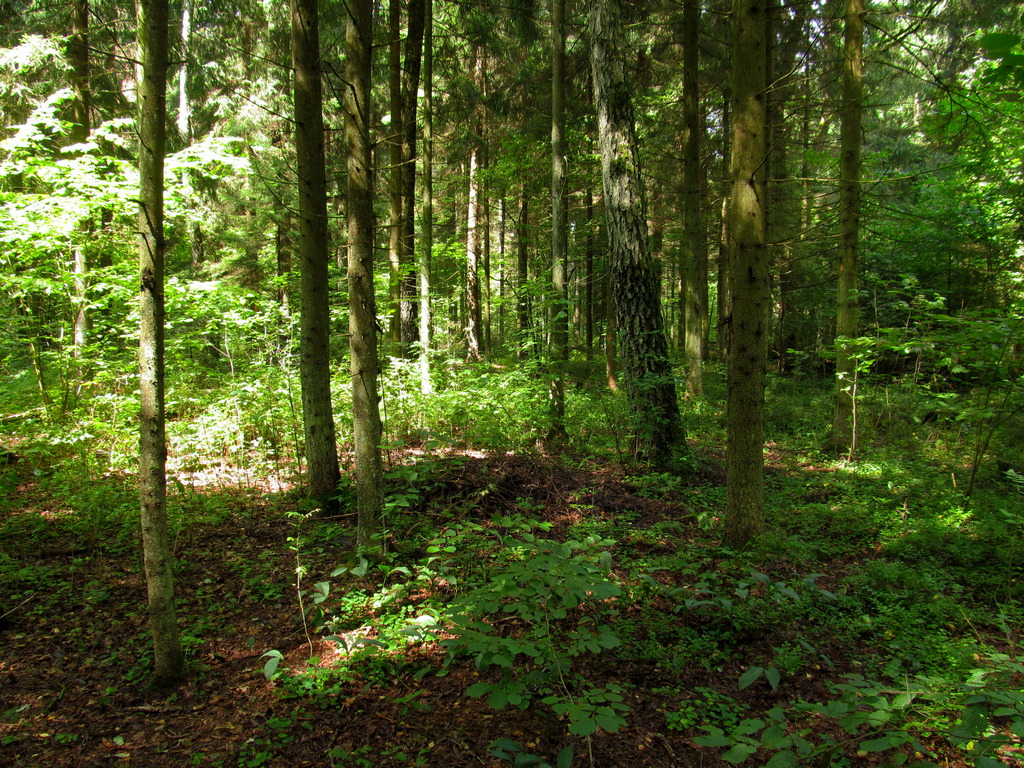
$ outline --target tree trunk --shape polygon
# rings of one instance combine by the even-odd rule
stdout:
[[[390,150],[389,201],[389,238],[388,259],[390,268],[389,285],[390,305],[388,309],[390,342],[396,348],[401,345],[401,299],[402,267],[406,260],[403,253],[403,240],[404,224],[402,218],[403,165],[402,160],[402,143],[404,132],[402,120],[401,25],[401,0],[389,0],[388,7],[389,29],[389,58],[390,124],[387,128],[387,140]]]
[[[840,257],[838,291],[837,333],[836,402],[833,424],[833,443],[836,451],[852,457],[856,448],[856,407],[857,363],[854,350],[848,342],[857,336],[859,316],[857,291],[858,279],[858,248],[859,244],[861,140],[863,76],[863,32],[864,0],[846,0],[845,44],[840,161]]]
[[[168,17],[167,0],[138,0],[138,36],[141,64],[141,77],[138,87],[138,123],[140,142],[139,168],[140,180],[139,204],[140,332],[140,485],[141,523],[150,623],[154,644],[154,669],[157,682],[165,686],[184,675],[184,658],[177,626],[174,597],[173,564],[166,510],[166,470],[164,344],[164,165],[167,75],[168,63]]]
[[[732,86],[733,90],[730,226],[730,266],[732,297],[727,383],[727,491],[724,545],[738,549],[763,530],[764,485],[763,466],[763,414],[770,297],[768,260],[765,241],[764,180],[763,170],[767,153],[765,99],[767,87],[765,65],[766,30],[765,15],[768,0],[733,0]]]
[[[300,342],[300,374],[309,489],[309,496],[326,510],[335,510],[339,471],[330,386],[330,318],[328,297],[329,285],[328,275],[329,253],[321,74],[320,67],[317,0],[291,0],[292,48],[294,82],[295,138],[299,195],[298,213],[300,221],[298,250],[301,278]]]
[[[699,108],[698,55],[700,9],[696,0],[688,0],[683,10],[683,102],[684,144],[683,203],[685,228],[684,243],[684,292],[681,296],[685,318],[684,352],[687,366],[686,389],[687,397],[700,397],[703,393],[704,318],[707,304],[707,254],[701,206],[700,140],[703,133]]]
[[[348,271],[349,302],[350,365],[352,383],[355,478],[357,501],[357,546],[363,550],[381,550],[379,535],[383,502],[383,467],[380,449],[382,429],[378,400],[377,380],[379,370],[373,266],[374,231],[370,112],[373,24],[373,0],[350,0],[346,40],[345,78],[348,84],[344,101],[346,142],[348,157],[348,199],[347,204],[349,244]]]
[[[517,359],[524,360],[529,356],[530,336],[530,303],[528,291],[529,276],[528,271],[529,251],[528,247],[529,217],[529,199],[526,184],[523,184],[522,195],[517,232],[517,304],[518,324]]]
[[[71,127],[69,138],[71,144],[82,144],[88,140],[91,128],[90,114],[91,104],[89,53],[89,11],[88,0],[75,0],[72,6],[71,21],[72,34],[69,40],[68,51],[71,64],[71,78],[74,97],[72,105]],[[84,241],[76,246],[73,253],[74,293],[73,356],[79,358],[88,341],[89,319],[87,310],[88,296],[88,259]],[[92,228],[91,219],[85,219],[78,226],[86,241]],[[82,375],[83,371],[79,370],[77,374]]]
[[[400,303],[400,354],[410,360],[415,354],[414,346],[419,338],[419,327],[417,319],[417,279],[414,261],[415,247],[415,196],[416,160],[417,106],[424,37],[425,0],[410,0],[408,7],[408,28],[402,86],[403,96],[402,116],[403,126],[402,153],[402,228]]]
[[[551,305],[552,327],[552,375],[549,389],[550,407],[549,442],[562,442],[567,436],[565,421],[565,379],[569,354],[568,350],[569,310],[567,298],[566,267],[568,244],[567,180],[565,135],[565,13],[564,0],[552,0],[552,121],[551,125],[552,167],[551,199],[552,203],[552,290]]]
[[[614,297],[618,331],[620,363],[633,422],[633,457],[665,466],[675,449],[685,447],[685,438],[680,421],[673,373],[668,358],[657,270],[649,249],[645,199],[638,158],[631,88],[624,71],[623,44],[624,31],[620,0],[597,0],[591,14],[591,45],[594,97],[597,110],[604,197],[610,256],[610,286]]]
[[[475,142],[470,151],[469,166],[469,185],[467,211],[467,241],[466,292],[466,309],[467,359],[471,361],[481,361],[481,351],[482,325],[481,318],[481,295],[479,281],[479,273],[481,249],[481,233],[479,221],[479,201],[481,185],[479,166],[480,148]],[[481,52],[477,50],[475,66],[479,68]]]
[[[418,272],[419,306],[418,314],[420,350],[419,363],[421,393],[426,394],[432,392],[429,358],[430,340],[430,275],[433,241],[433,175],[432,171],[433,155],[433,5],[432,0],[425,0],[424,7],[425,19],[423,61],[423,113],[422,212],[421,253]]]

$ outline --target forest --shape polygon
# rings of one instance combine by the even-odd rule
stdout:
[[[742,766],[990,768],[1024,766],[1024,63],[1024,6],[999,0],[386,0],[0,0],[0,345],[0,766],[36,768],[85,766],[667,768]]]

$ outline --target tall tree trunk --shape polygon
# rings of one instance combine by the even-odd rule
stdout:
[[[415,197],[416,161],[417,106],[424,37],[425,0],[410,0],[408,7],[408,26],[402,87],[403,95],[402,118],[403,125],[402,156],[402,255],[399,316],[400,320],[400,351],[403,357],[411,359],[415,353],[414,345],[418,342],[419,330],[417,319],[417,279],[414,261],[415,247]]]
[[[684,145],[683,202],[685,229],[684,242],[684,277],[685,293],[681,296],[685,318],[684,349],[687,366],[686,389],[688,397],[700,397],[703,393],[704,318],[707,304],[707,253],[701,205],[700,139],[703,133],[699,108],[698,53],[700,10],[697,0],[687,0],[683,13],[683,101]]]
[[[473,361],[481,361],[481,343],[482,333],[481,310],[481,295],[479,279],[482,234],[479,221],[479,204],[481,185],[479,162],[481,149],[475,141],[470,150],[469,167],[467,215],[467,229],[466,310],[467,359]],[[482,51],[478,48],[474,55],[474,70],[478,78],[481,66]]]
[[[419,363],[421,392],[428,395],[432,390],[429,359],[430,339],[430,275],[433,241],[433,94],[432,90],[433,76],[433,0],[425,0],[424,7],[425,19],[423,61],[423,104],[422,221],[421,244],[418,277],[419,301],[419,330],[420,352]]]
[[[518,322],[517,359],[522,360],[528,358],[531,337],[530,328],[530,304],[528,288],[529,276],[528,272],[529,264],[528,234],[529,230],[529,198],[526,184],[523,183],[522,194],[517,231],[517,312]]]
[[[325,509],[332,510],[337,507],[336,496],[339,470],[330,387],[330,329],[328,264],[329,254],[321,74],[319,48],[317,0],[291,0],[291,36],[294,83],[295,138],[299,195],[298,211],[300,222],[298,249],[301,278],[300,342],[300,373],[309,491],[310,497]]]
[[[69,40],[68,51],[72,67],[71,76],[74,99],[72,103],[71,128],[69,138],[71,144],[83,144],[88,140],[91,129],[91,99],[89,53],[89,11],[88,0],[75,0],[72,6],[71,21],[72,34]],[[85,243],[83,242],[75,246],[73,254],[74,292],[73,356],[79,358],[88,341],[89,319],[87,310],[88,298],[88,260]],[[88,234],[92,228],[92,220],[86,219],[79,224],[79,231],[83,233],[83,240],[88,240]],[[78,374],[80,378],[85,371],[80,370]]]
[[[164,167],[167,76],[168,62],[168,0],[138,0],[138,41],[141,63],[141,77],[138,87],[139,166],[140,182],[139,202],[140,334],[139,362],[140,376],[140,492],[144,566],[148,595],[150,625],[154,643],[154,666],[157,683],[168,684],[184,675],[184,658],[177,626],[174,597],[173,564],[166,510],[166,470],[164,344]]]
[[[624,70],[621,0],[596,0],[590,19],[592,71],[597,112],[605,207],[611,263],[610,282],[618,325],[619,354],[634,427],[633,456],[665,466],[675,449],[685,447],[685,437],[680,420],[673,373],[668,357],[657,270],[649,249],[644,191],[639,165],[631,89]]]
[[[731,176],[731,96],[723,90],[723,143],[722,156],[723,160],[721,214],[720,213],[717,264],[717,342],[719,358],[724,362],[728,360],[729,355],[732,283],[729,264],[731,246],[729,232],[730,206],[732,185]]]
[[[586,200],[586,221],[584,294],[583,298],[584,308],[584,333],[586,362],[592,362],[594,355],[594,241],[594,202],[593,191],[588,185]]]
[[[864,0],[846,0],[845,43],[840,161],[840,252],[837,324],[838,349],[836,374],[837,384],[835,412],[833,422],[833,442],[836,451],[852,457],[856,448],[856,408],[857,362],[854,349],[849,342],[858,335],[859,312],[857,292],[858,278],[859,225],[861,201],[860,183],[863,76],[863,32]]]
[[[405,261],[403,250],[404,243],[403,239],[404,225],[402,218],[403,165],[402,144],[404,132],[402,118],[401,25],[401,0],[389,0],[388,7],[389,29],[389,70],[390,122],[387,141],[390,149],[389,200],[389,238],[388,259],[390,268],[389,287],[390,304],[388,308],[390,341],[397,349],[401,340],[401,296],[402,268]]]
[[[568,345],[569,313],[566,274],[568,243],[567,181],[565,131],[565,0],[552,0],[552,121],[551,125],[552,169],[551,195],[552,209],[552,290],[551,305],[552,327],[552,375],[550,385],[550,423],[547,437],[549,442],[562,442],[567,436],[565,422],[565,388],[566,370],[569,356]]]
[[[766,32],[765,17],[768,0],[733,0],[732,86],[733,90],[730,228],[730,272],[732,285],[731,330],[727,379],[727,491],[724,545],[739,549],[763,530],[764,485],[763,466],[763,416],[770,296],[768,256],[765,241],[764,181],[763,170],[767,154],[765,100],[767,88],[765,62]]]
[[[347,203],[349,246],[348,268],[350,356],[357,507],[357,546],[364,550],[380,550],[381,544],[376,538],[380,531],[383,500],[383,465],[380,450],[382,427],[379,409],[377,382],[379,370],[373,266],[374,229],[370,113],[373,25],[373,0],[350,0],[346,40],[345,132],[348,157],[348,199]]]

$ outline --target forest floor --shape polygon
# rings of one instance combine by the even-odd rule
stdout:
[[[883,668],[914,670],[912,645],[922,612],[904,602],[905,618],[894,616],[907,594],[877,604],[879,630],[871,630],[872,616],[832,609],[827,598],[874,579],[874,592],[897,592],[912,576],[864,568],[869,561],[891,562],[876,519],[843,509],[844,492],[833,468],[779,453],[772,455],[768,485],[786,497],[778,517],[806,547],[770,541],[745,559],[718,549],[715,512],[723,500],[724,472],[714,458],[705,459],[685,478],[645,478],[617,466],[561,461],[539,454],[411,461],[390,481],[395,523],[391,570],[365,571],[353,560],[351,518],[327,520],[300,515],[295,494],[266,492],[251,482],[202,488],[176,484],[172,499],[179,619],[188,656],[188,678],[168,691],[149,687],[151,656],[130,478],[101,478],[87,525],[45,479],[19,468],[16,491],[0,506],[1,604],[7,612],[0,624],[0,765],[51,768],[70,766],[501,766],[499,738],[515,742],[521,766],[552,761],[569,744],[580,766],[726,766],[722,748],[698,744],[696,738],[770,720],[773,707],[837,700],[835,684],[881,676]],[[610,579],[625,585],[621,594],[589,605],[569,606],[566,632],[547,630],[549,642],[567,642],[581,612],[606,623],[622,644],[572,656],[574,685],[621,692],[625,725],[608,722],[590,736],[567,734],[567,719],[535,696],[528,706],[493,709],[485,696],[466,695],[480,681],[500,688],[499,668],[476,669],[471,654],[447,656],[438,642],[371,643],[395,626],[413,624],[425,604],[455,593],[454,579],[436,571],[388,601],[386,588],[439,554],[480,560],[494,556],[473,536],[499,538],[529,527],[549,542],[609,538],[593,546],[611,553]],[[845,714],[861,712],[875,731],[853,730],[820,712],[789,713],[778,734],[804,738],[799,764],[826,766],[914,765],[919,758],[946,767],[974,765],[973,758],[946,737],[956,720],[938,704],[921,710],[894,701],[896,691],[864,684]],[[946,612],[939,655],[963,651],[945,666],[958,669],[987,649],[1011,651],[1015,633]],[[346,660],[343,647],[312,627],[314,584],[333,584],[334,616],[356,616],[333,626],[367,641],[360,663]],[[995,756],[1006,765],[1024,765],[1018,738],[1008,734]],[[523,621],[499,619],[491,623],[510,638],[534,632]],[[914,741],[878,747],[886,728],[914,733]],[[745,764],[765,765],[777,752],[761,732],[761,748]],[[267,650],[281,651],[280,667],[268,680],[263,671]],[[736,681],[757,664],[765,673],[741,689]],[[306,627],[297,594],[296,564],[302,568]],[[359,574],[331,577],[340,564]]]

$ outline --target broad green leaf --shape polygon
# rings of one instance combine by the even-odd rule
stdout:
[[[734,745],[722,755],[722,758],[732,763],[740,763],[744,761],[756,752],[757,748],[752,745],[744,743],[740,743]]]
[[[571,768],[572,763],[574,756],[574,750],[572,746],[567,746],[560,751],[556,760],[556,768]]]
[[[791,768],[797,764],[798,759],[796,754],[790,751],[777,752],[765,765],[765,768]]]
[[[765,677],[769,684],[773,690],[777,688],[780,682],[780,672],[775,666],[770,666],[765,669]]]
[[[488,692],[491,688],[491,684],[483,681],[480,681],[470,686],[466,691],[466,695],[473,698],[476,698],[481,696]]]
[[[738,683],[738,689],[743,690],[753,684],[765,671],[763,667],[759,666],[755,666],[750,668],[740,676]]]
[[[1019,35],[1001,32],[993,32],[982,36],[979,41],[979,46],[984,49],[989,56],[997,56],[1003,53],[1008,53],[1020,43],[1021,39]]]

